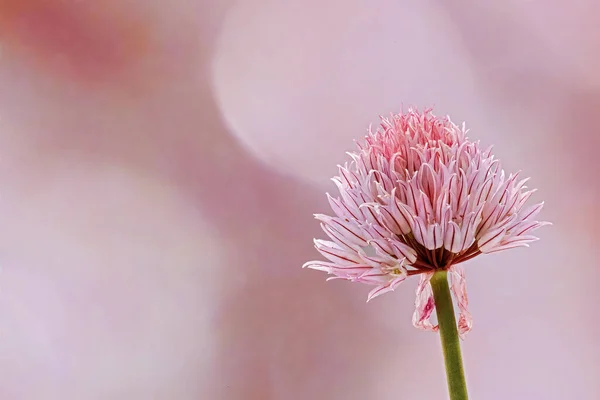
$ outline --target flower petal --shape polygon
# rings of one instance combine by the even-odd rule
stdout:
[[[337,264],[329,262],[320,261],[316,260],[318,261],[310,261],[303,264],[302,268],[307,268],[321,271],[330,273],[331,272],[331,268],[337,265]]]
[[[500,226],[487,232],[478,240],[478,246],[481,253],[486,253],[491,250],[495,247],[501,242],[505,235],[506,229],[504,226]]]
[[[396,240],[390,240],[389,242],[392,249],[395,255],[399,259],[406,258],[407,264],[413,264],[417,259],[417,254],[415,250],[407,245],[403,243]]]
[[[382,224],[391,232],[397,235],[400,235],[410,231],[409,225],[399,213],[395,214],[401,218],[396,218],[392,212],[386,207],[378,207],[377,211],[380,217]],[[394,198],[391,203],[395,204]],[[397,209],[397,206],[391,206]]]
[[[462,250],[466,250],[474,244],[476,234],[477,226],[481,220],[481,207],[478,211],[467,214],[465,218],[462,223],[461,235],[462,237]]]
[[[363,261],[358,253],[350,251],[343,249],[338,246],[333,242],[317,239],[314,240],[316,249],[325,257],[330,260],[330,261],[340,265],[347,265],[351,264],[360,263]]]
[[[539,212],[540,212],[544,205],[544,201],[540,203],[536,204],[526,209],[520,213],[520,219],[523,220],[532,219],[536,217]]]
[[[445,249],[451,252],[455,253],[459,253],[462,249],[462,233],[460,228],[454,221],[450,221],[447,225],[446,230],[444,241],[444,245]]]
[[[403,273],[403,275],[397,277],[391,280],[387,283],[383,285],[379,286],[375,288],[369,293],[367,298],[367,302],[383,294],[388,292],[393,291],[406,279],[407,275]]]
[[[406,205],[401,202],[400,199],[395,196],[395,192],[393,190],[390,198],[389,209],[392,215],[399,226],[402,234],[407,234],[413,230],[414,224],[414,218],[415,218],[411,212]]]
[[[431,250],[437,249],[443,246],[444,242],[443,232],[442,225],[438,223],[433,223],[435,224],[430,224],[428,227],[428,233],[431,237],[433,245],[433,247]]]
[[[521,236],[533,231],[543,226],[550,225],[552,224],[548,222],[527,221],[523,221],[516,226],[515,227],[512,231],[514,236]]]
[[[384,273],[377,269],[374,268],[352,279],[353,281],[373,285],[379,285],[379,286],[387,284],[390,280],[390,274]]]
[[[324,232],[341,248],[351,251],[357,252],[357,248],[361,248],[349,240],[345,237],[339,232],[322,223],[321,222],[321,227]]]
[[[359,278],[370,272],[374,270],[370,265],[364,264],[355,264],[348,266],[335,266],[331,268],[333,273],[342,276],[351,275],[355,276]]]
[[[385,239],[372,239],[368,241],[368,242],[375,250],[378,255],[380,255],[385,254],[389,256],[393,256],[395,255],[392,247],[391,246],[389,241]]]
[[[354,223],[350,221],[346,221],[340,218],[336,218],[321,214],[315,214],[315,218],[319,220],[324,224],[330,228],[340,233],[351,242],[360,246],[366,246],[367,244],[365,235],[363,231],[359,226]]]
[[[486,254],[489,254],[505,250],[521,247],[529,247],[529,244],[526,242],[514,242],[512,243],[505,244],[503,245],[499,245],[490,250],[488,250]]]
[[[435,309],[435,303],[433,295],[433,291],[430,282],[433,273],[425,273],[421,275],[421,279],[416,291],[415,309],[412,320],[414,326],[417,328],[434,332],[438,330],[438,326],[432,324],[430,319],[432,314]]]
[[[333,197],[327,193],[326,195],[328,199],[330,205],[335,214],[340,218],[345,219],[357,219],[358,217],[357,213],[353,212],[351,208],[349,207],[342,201]]]
[[[461,339],[472,329],[472,316],[468,309],[468,298],[466,290],[466,283],[464,269],[461,265],[454,265],[449,270],[448,276],[452,293],[457,303],[460,313],[458,323],[458,328]]]
[[[523,235],[525,236],[509,237],[504,237],[502,241],[495,246],[490,248],[485,252],[489,253],[499,251],[505,249],[517,247],[530,247],[527,245],[540,239],[531,235]]]

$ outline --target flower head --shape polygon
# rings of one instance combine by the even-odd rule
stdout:
[[[339,168],[339,175],[333,178],[341,197],[333,197],[327,194],[334,216],[315,214],[329,240],[314,239],[316,248],[328,261],[310,261],[303,266],[335,275],[329,279],[342,279],[374,285],[366,301],[397,288],[409,275],[420,275],[413,324],[421,329],[438,330],[429,320],[435,308],[430,280],[435,271],[447,269],[453,294],[460,309],[459,328],[461,335],[469,331],[472,325],[465,285],[464,269],[459,264],[478,255],[523,246],[538,239],[530,233],[546,223],[534,220],[544,203],[524,207],[533,191],[524,186],[528,179],[518,180],[518,173],[506,176],[490,148],[482,150],[479,143],[470,141],[464,126],[458,127],[447,118],[436,118],[429,109],[422,113],[409,108],[408,112],[381,119],[381,127],[374,132],[370,130],[363,143],[358,145],[359,151],[349,154],[352,160]]]

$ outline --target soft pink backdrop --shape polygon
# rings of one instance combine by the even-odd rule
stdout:
[[[476,325],[463,346],[472,399],[495,400],[600,399],[600,325],[596,237],[598,233],[600,182],[598,111],[600,103],[600,6],[589,0],[571,2],[519,0],[492,3],[476,1],[306,0],[273,1],[189,0],[0,0],[0,398],[8,400],[99,399],[330,400],[444,399],[446,394],[438,337],[415,330],[410,324],[416,281],[409,281],[401,290],[365,304],[368,287],[339,281],[325,284],[323,274],[299,269],[304,261],[318,257],[310,240],[320,232],[311,214],[328,210],[324,192],[333,189],[328,179],[353,143],[380,114],[399,110],[400,105],[434,106],[436,112],[468,123],[472,136],[494,145],[507,170],[522,169],[547,203],[543,216],[555,224],[538,232],[542,240],[531,247],[473,260],[467,267],[469,293]]]

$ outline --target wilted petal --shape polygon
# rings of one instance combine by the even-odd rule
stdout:
[[[430,331],[438,331],[438,326],[431,323],[430,319],[432,314],[435,309],[435,303],[433,295],[433,291],[430,282],[433,273],[425,273],[421,275],[421,279],[416,291],[415,311],[412,318],[413,325],[417,328]]]
[[[466,283],[464,269],[458,265],[454,265],[449,269],[448,274],[449,281],[452,293],[457,303],[460,313],[458,323],[458,328],[461,339],[464,339],[464,335],[472,329],[472,317],[468,309],[468,300],[466,288]]]

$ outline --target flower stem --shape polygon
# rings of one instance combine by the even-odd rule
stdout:
[[[449,287],[446,271],[436,271],[431,279],[431,283],[433,291],[441,341],[445,364],[450,400],[467,400],[468,398],[466,382],[463,367],[459,338],[452,300]]]

